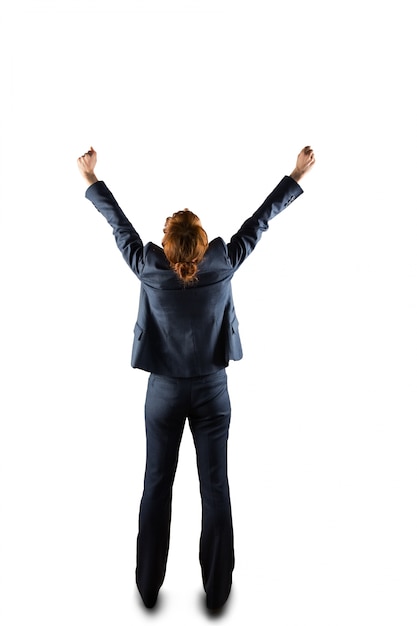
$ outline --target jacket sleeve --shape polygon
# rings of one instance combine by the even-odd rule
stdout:
[[[293,202],[303,191],[299,184],[290,177],[285,176],[267,198],[257,211],[248,219],[243,224],[227,245],[229,260],[234,270],[238,269],[243,262],[254,249],[261,237],[263,232],[267,230],[269,226],[268,222]]]
[[[112,194],[103,181],[98,181],[92,185],[86,190],[85,197],[92,202],[96,208],[106,219],[109,224],[113,229],[113,233],[116,243],[124,258],[135,274],[139,276],[140,266],[143,259],[143,244],[141,238],[125,215]]]

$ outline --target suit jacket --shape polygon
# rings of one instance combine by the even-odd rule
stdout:
[[[241,227],[227,245],[220,237],[211,241],[198,270],[198,281],[189,286],[184,286],[170,266],[161,247],[150,242],[144,245],[140,237],[103,181],[96,182],[87,189],[86,196],[106,219],[112,228],[116,242],[125,260],[141,282],[138,316],[135,326],[131,363],[132,367],[163,375],[179,377],[190,377],[208,374],[227,366],[230,360],[240,360],[243,355],[232,293],[231,280],[235,272],[253,250],[268,227],[268,222],[296,199],[304,191],[291,177],[285,176],[260,207]]]

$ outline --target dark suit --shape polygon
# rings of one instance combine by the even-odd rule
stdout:
[[[131,366],[151,372],[145,407],[147,438],[147,462],[139,522],[137,584],[146,605],[153,606],[164,578],[169,542],[172,488],[185,419],[188,417],[196,448],[203,511],[200,547],[200,559],[208,606],[213,609],[224,603],[230,591],[232,570],[234,565],[233,534],[227,473],[227,442],[230,418],[230,407],[225,370],[229,361],[242,359],[242,350],[230,279],[253,250],[268,227],[268,222],[285,208],[303,192],[301,188],[292,178],[285,176],[255,213],[246,220],[227,245],[220,237],[211,241],[198,270],[198,281],[189,286],[184,286],[170,267],[162,248],[152,243],[145,245],[103,182],[98,182],[87,188],[86,195],[112,226],[116,242],[126,261],[141,282],[139,310],[134,332]]]

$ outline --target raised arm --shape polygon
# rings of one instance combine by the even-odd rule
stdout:
[[[269,227],[269,221],[292,203],[303,191],[299,185],[299,181],[311,168],[315,163],[314,153],[311,147],[307,145],[299,154],[297,158],[296,165],[290,176],[285,176],[267,198],[256,212],[248,219],[243,224],[237,233],[231,238],[230,242],[227,246],[229,259],[232,266],[236,271],[253,250],[259,241],[262,235]]]
[[[82,156],[77,161],[81,174],[87,183],[88,187],[85,193],[86,198],[91,201],[98,211],[102,214],[113,229],[113,233],[118,247],[127,263],[135,274],[140,278],[143,258],[143,250],[144,246],[140,237],[120,207],[112,194],[103,181],[99,181],[95,174],[95,168],[97,161],[97,153],[92,147],[90,150]]]

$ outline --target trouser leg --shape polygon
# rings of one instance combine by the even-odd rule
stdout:
[[[178,460],[178,456],[185,420],[185,416],[181,406],[181,393],[175,380],[150,375],[145,407],[145,415],[147,450],[144,486],[139,515],[139,529],[137,541],[137,557],[136,580],[138,589],[146,606],[150,607],[155,604],[159,590],[164,580],[169,546],[171,514],[172,488]]]
[[[233,529],[227,469],[227,445],[231,411],[227,385],[226,373],[223,371],[206,378],[201,389],[196,382],[193,392],[192,414],[188,417],[196,449],[202,504],[202,525],[200,541],[200,559],[203,582],[207,597],[207,606],[212,609],[222,606],[227,599],[231,588],[234,563]]]

